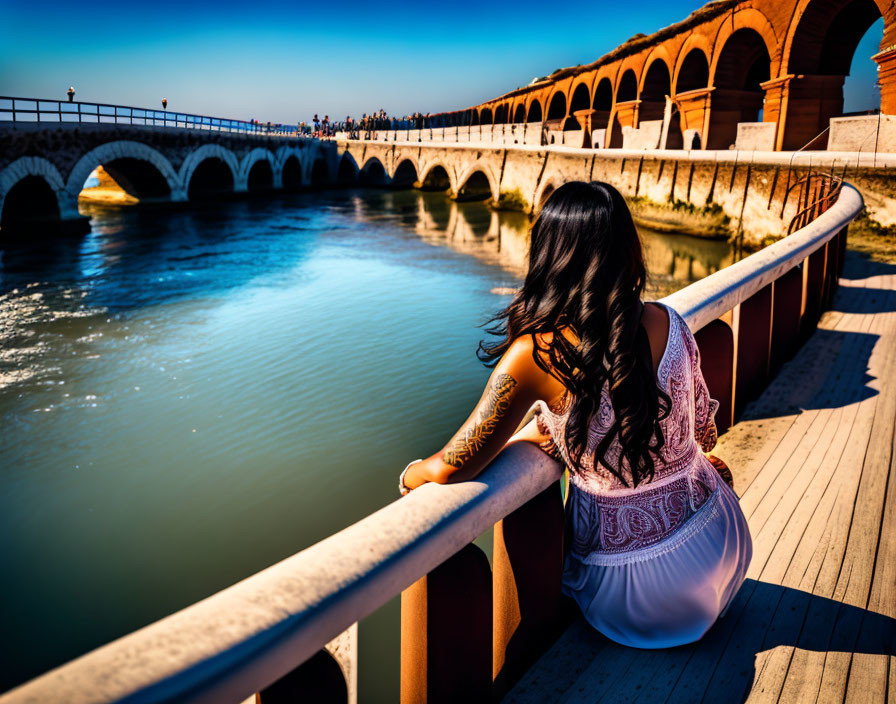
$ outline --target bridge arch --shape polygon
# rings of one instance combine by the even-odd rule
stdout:
[[[592,118],[592,130],[607,130],[613,106],[613,90],[612,83],[609,77],[604,76],[599,79],[593,95],[592,109],[595,111]],[[603,146],[608,146],[605,140]]]
[[[476,162],[466,170],[461,178],[457,179],[457,183],[461,184],[457,190],[457,200],[482,200],[490,198],[496,201],[499,195],[498,191],[497,180],[488,165],[482,162]]]
[[[269,189],[280,185],[280,178],[275,177],[275,173],[279,176],[274,156],[269,150],[262,148],[255,148],[246,154],[241,161],[237,184],[237,190],[255,191]]]
[[[526,120],[527,123],[541,122],[543,119],[543,113],[541,104],[538,99],[533,99],[529,104],[527,109]]]
[[[666,59],[657,55],[647,66],[643,76],[639,96],[640,100],[639,113],[639,122],[663,119],[665,108],[665,97],[671,94],[671,72]]]
[[[559,185],[552,179],[547,179],[540,185],[536,191],[533,206],[533,214],[536,215],[540,212],[544,205]]]
[[[615,103],[620,103],[637,100],[638,90],[638,81],[635,72],[632,68],[629,68],[622,73],[617,86]]]
[[[798,149],[829,127],[830,118],[842,115],[844,108],[844,87],[851,70],[857,47],[875,22],[884,17],[884,39],[878,49],[886,49],[888,33],[892,37],[894,18],[891,3],[873,0],[804,0],[799,3],[784,41],[782,52],[782,74],[796,75],[790,82],[782,145],[786,149]],[[888,74],[880,73],[881,80]],[[874,107],[882,107],[878,102]]]
[[[345,187],[354,185],[359,182],[360,169],[354,157],[349,151],[345,151],[341,156],[337,173],[337,184]]]
[[[324,188],[333,184],[333,178],[327,154],[320,150],[318,150],[308,167],[310,171],[308,181],[311,187],[316,188]]]
[[[455,191],[454,183],[451,176],[451,171],[446,165],[439,161],[435,161],[422,168],[421,179],[421,190],[432,191]]]
[[[69,173],[66,183],[66,192],[76,200],[90,174],[99,166],[103,166],[110,175],[127,193],[140,199],[160,199],[183,200],[184,196],[181,181],[168,159],[155,149],[136,141],[122,140],[105,143],[93,149],[82,156]]]
[[[524,103],[518,103],[514,110],[513,118],[513,122],[518,124],[526,122],[526,109]]]
[[[706,52],[701,47],[692,47],[684,54],[676,73],[674,84],[674,90],[675,94],[706,88],[709,86],[709,60]]]
[[[45,158],[29,156],[16,159],[0,172],[0,230],[30,229],[48,222],[58,221],[63,215],[77,215],[76,205],[67,198],[62,177],[57,168]]]
[[[217,144],[206,144],[191,152],[185,160],[180,169],[180,180],[187,195],[190,199],[211,196],[225,192],[229,192],[235,189],[240,171],[239,163],[233,152]]]
[[[361,185],[371,187],[385,187],[388,183],[388,176],[385,167],[378,157],[370,157],[364,164],[361,169],[359,176],[359,181]]]
[[[418,180],[418,176],[417,169],[412,159],[405,158],[400,161],[395,169],[392,179],[393,186],[397,188],[408,188],[413,187]]]
[[[759,121],[766,96],[761,84],[769,80],[771,73],[771,58],[765,38],[752,27],[743,27],[727,35],[722,46],[717,46],[717,51],[710,69],[711,84],[714,88],[708,134],[706,138],[707,147],[713,149],[725,149],[735,143],[738,123]]]
[[[549,106],[546,120],[565,120],[567,113],[567,101],[565,93],[561,90],[556,90],[551,97],[548,103]]]
[[[495,115],[494,120],[495,124],[506,124],[508,121],[509,105],[505,103],[498,106],[495,111]]]
[[[587,110],[591,109],[591,97],[588,85],[584,80],[577,84],[572,93],[572,98],[570,102],[569,113],[571,115],[578,111]]]
[[[487,107],[481,110],[480,113],[479,121],[481,125],[489,125],[493,124],[494,120],[492,110]]]

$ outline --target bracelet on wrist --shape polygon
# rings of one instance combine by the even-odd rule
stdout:
[[[399,478],[398,485],[399,491],[402,496],[408,494],[412,489],[405,484],[405,477],[410,467],[417,463],[422,462],[422,459],[416,459],[408,464],[401,473]]]

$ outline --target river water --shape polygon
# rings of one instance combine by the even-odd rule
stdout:
[[[4,565],[0,582],[2,657],[0,691],[219,590],[333,533],[396,498],[397,472],[411,459],[436,451],[468,413],[488,375],[474,355],[483,322],[503,304],[525,269],[527,219],[518,213],[494,213],[481,203],[454,203],[441,194],[362,190],[300,194],[171,211],[89,209],[92,231],[82,238],[40,242],[0,250],[0,547]],[[642,231],[651,272],[651,294],[663,295],[732,262],[728,244]],[[397,701],[398,612],[396,599],[361,625],[360,688],[364,702]]]

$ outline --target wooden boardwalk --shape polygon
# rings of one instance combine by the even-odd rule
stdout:
[[[754,541],[754,554],[747,580],[728,612],[698,644],[668,650],[642,651],[618,646],[592,630],[579,618],[504,700],[508,702],[788,702],[896,702],[896,478],[894,425],[896,421],[896,266],[867,261],[850,252],[832,311],[825,314],[816,333],[721,441],[714,453],[729,462]]]

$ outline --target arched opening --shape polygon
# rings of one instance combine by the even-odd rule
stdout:
[[[111,160],[97,167],[86,180],[79,195],[80,200],[108,205],[133,205],[140,201],[167,200],[170,196],[170,188],[168,182],[159,170],[150,162],[142,159],[126,157]]]
[[[480,113],[480,124],[485,125],[489,125],[493,123],[493,117],[492,112],[490,108],[483,108]]]
[[[829,127],[830,119],[848,112],[877,112],[880,107],[880,95],[877,83],[877,66],[869,58],[880,50],[883,36],[883,21],[877,4],[872,0],[812,0],[801,17],[794,33],[787,64],[789,73],[799,76],[790,83],[783,143],[784,149],[799,149]],[[811,148],[819,148],[824,145],[814,143]],[[856,71],[855,77],[847,80]]]
[[[692,49],[686,56],[679,71],[676,83],[676,94],[708,87],[709,79],[709,64],[706,56],[702,50],[698,49]]]
[[[217,197],[228,193],[232,193],[234,188],[234,175],[227,163],[218,157],[208,157],[202,160],[192,174],[188,187],[188,197],[192,200],[197,200]]]
[[[671,94],[671,79],[670,72],[664,61],[656,58],[648,67],[640,97],[639,116],[639,122],[658,120],[663,120],[666,96]]]
[[[539,213],[555,190],[554,186],[552,184],[548,184],[544,189],[539,199],[538,206],[538,211]]]
[[[265,159],[261,159],[252,165],[248,175],[247,183],[248,191],[253,192],[268,190],[273,189],[273,172],[270,163]]]
[[[725,149],[735,143],[738,123],[760,121],[765,93],[760,85],[770,78],[770,57],[761,35],[753,29],[745,28],[736,31],[727,39],[717,61],[713,83],[714,87],[707,144],[709,149]]]
[[[575,117],[569,117],[564,121],[563,126],[563,131],[574,131],[581,130],[581,126],[578,121]]]
[[[382,187],[386,185],[388,180],[384,166],[377,158],[371,158],[365,164],[360,173],[359,181],[362,186],[373,187]]]
[[[609,120],[613,105],[613,91],[611,82],[608,78],[604,77],[599,82],[595,90],[592,108],[595,111],[592,117],[592,130],[606,130],[609,124]],[[605,140],[603,146],[607,146]]]
[[[479,112],[476,110],[471,110],[469,114],[470,114],[470,126],[477,126],[480,124],[479,117]]]
[[[667,149],[684,149],[684,137],[681,122],[681,114],[678,104],[673,103],[670,114],[669,123],[666,134],[666,140],[664,146]]]
[[[435,165],[426,175],[422,184],[422,190],[431,191],[444,191],[450,189],[450,179],[446,169],[439,165]]]
[[[638,86],[637,77],[632,69],[628,69],[623,74],[620,80],[617,92],[616,102],[619,103],[631,101],[637,99]]]
[[[0,229],[4,238],[11,234],[37,234],[50,223],[59,222],[60,214],[56,193],[42,176],[30,175],[18,181],[6,194],[0,219]]]
[[[492,196],[491,187],[487,176],[481,171],[475,171],[460,188],[456,200],[461,201],[486,200]]]
[[[313,162],[310,181],[313,188],[321,188],[330,185],[331,181],[330,173],[324,156],[318,156]]]
[[[495,124],[506,124],[508,120],[508,115],[509,109],[506,104],[502,104],[496,109],[495,114]]]
[[[418,179],[417,170],[411,160],[405,159],[397,166],[393,179],[393,186],[396,188],[412,188]]]
[[[301,167],[299,160],[295,155],[290,155],[283,164],[282,177],[283,188],[287,190],[295,190],[301,187],[302,182]]]
[[[589,110],[591,106],[591,100],[587,85],[581,82],[575,89],[570,105],[570,114],[573,115],[578,111]]]
[[[562,92],[558,91],[552,98],[549,105],[547,120],[563,120],[566,116],[566,97]]]
[[[529,105],[526,122],[530,123],[542,121],[542,108],[540,102],[536,99]]]
[[[337,175],[337,179],[338,185],[345,187],[351,186],[358,182],[359,171],[357,164],[352,156],[346,151],[342,156],[340,162]]]
[[[514,115],[513,122],[518,124],[526,122],[526,112],[525,107],[522,103],[516,106]]]
[[[622,148],[623,144],[622,126],[618,114],[615,114],[610,128],[609,137],[609,141],[608,148]]]

